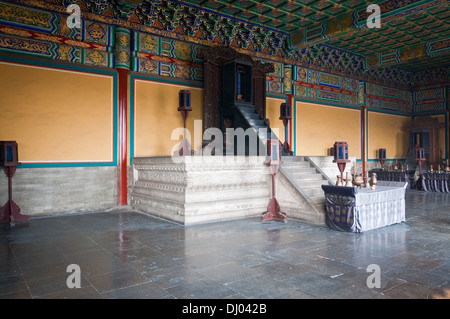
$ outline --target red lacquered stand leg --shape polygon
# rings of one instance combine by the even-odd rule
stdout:
[[[3,169],[8,178],[8,186],[9,198],[7,202],[0,211],[0,223],[10,223],[11,226],[14,226],[16,222],[29,222],[29,216],[24,215],[20,214],[20,209],[16,203],[12,199],[12,178],[16,170],[16,166],[4,166]]]

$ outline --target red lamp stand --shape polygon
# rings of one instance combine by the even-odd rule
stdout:
[[[282,163],[281,158],[281,146],[279,140],[268,140],[266,146],[266,157],[270,160],[266,161],[266,165],[269,165],[272,178],[272,198],[268,205],[267,212],[263,213],[262,218],[262,222],[277,221],[286,222],[286,213],[282,212],[281,211],[278,201],[276,199],[276,173],[278,170],[280,164]]]
[[[14,226],[16,222],[29,222],[29,216],[24,215],[20,214],[20,209],[17,204],[13,201],[12,196],[12,178],[16,171],[17,166],[22,165],[18,160],[18,144],[14,141],[2,141],[0,144],[0,166],[2,166],[5,173],[8,178],[8,194],[9,194],[7,203],[4,205],[0,211],[0,223],[10,223],[11,226]]]
[[[183,156],[190,155],[194,155],[195,153],[191,148],[190,142],[186,139],[186,120],[190,111],[192,111],[192,107],[190,105],[191,99],[189,90],[181,90],[179,93],[179,104],[178,111],[180,111],[184,122],[184,136],[182,142],[180,143],[179,150],[175,151],[175,155]]]

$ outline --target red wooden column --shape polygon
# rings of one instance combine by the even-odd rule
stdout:
[[[122,68],[117,68],[118,75],[119,79],[118,84],[119,82],[118,94],[119,92],[118,101],[118,126],[119,130],[118,135],[118,153],[119,181],[119,206],[127,205],[127,108],[128,78],[129,70]]]
[[[292,94],[286,94],[288,99],[288,103],[291,105],[291,114],[292,118],[293,119],[289,120],[289,135],[286,136],[286,141],[287,139],[290,147],[289,151],[291,151],[293,150],[292,139],[292,135],[293,127],[292,127],[294,119],[293,117],[294,111],[293,112],[295,105],[294,106],[292,102],[293,102]]]
[[[362,136],[362,153],[361,157],[362,163],[362,174],[363,178],[365,176],[366,164],[366,129],[367,131],[366,124],[366,92],[366,88],[365,83],[360,81],[359,83],[358,102],[358,103],[361,108],[361,114]]]
[[[366,109],[364,105],[362,105],[362,157],[361,155],[362,161],[362,175],[364,178],[366,167],[365,169],[366,157]]]
[[[450,105],[447,111],[447,130],[447,151],[446,158],[449,159],[450,155]],[[447,97],[448,100],[450,97]]]
[[[119,174],[118,197],[119,205],[122,206],[127,205],[127,111],[128,89],[128,77],[130,68],[131,54],[131,30],[121,27],[116,27],[115,32],[115,46],[114,50],[115,54],[115,67],[118,73],[118,133],[118,166]]]

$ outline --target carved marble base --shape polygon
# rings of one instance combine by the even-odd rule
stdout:
[[[130,205],[136,210],[186,225],[240,218],[260,216],[266,211],[270,193],[266,180],[266,175],[271,175],[262,157],[249,157],[239,156],[233,157],[211,156],[186,156],[175,158],[176,162],[170,157],[133,158],[133,182]]]

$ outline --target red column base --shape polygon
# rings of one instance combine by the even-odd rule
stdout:
[[[290,150],[290,147],[287,141],[285,141],[283,145],[286,150],[288,151],[291,156],[293,155],[293,151]]]
[[[10,223],[11,226],[14,226],[16,222],[28,222],[29,220],[29,216],[20,214],[20,209],[17,204],[13,201],[9,200],[2,208],[0,212],[0,224],[6,223]]]
[[[276,199],[277,198],[272,198],[268,206],[268,209],[266,213],[263,213],[261,221],[263,222],[274,221],[287,222],[286,215],[286,214],[287,213],[281,212],[280,207]]]

